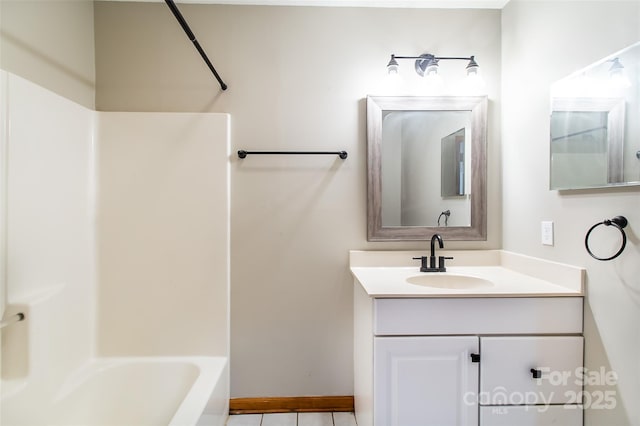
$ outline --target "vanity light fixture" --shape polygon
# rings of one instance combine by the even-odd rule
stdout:
[[[430,53],[426,53],[419,56],[399,56],[392,54],[389,62],[387,65],[388,74],[398,74],[399,65],[396,59],[410,59],[415,60],[415,69],[416,73],[423,77],[438,74],[440,60],[462,60],[469,61],[466,68],[468,76],[474,75],[478,76],[479,67],[474,56],[466,57],[438,57]]]

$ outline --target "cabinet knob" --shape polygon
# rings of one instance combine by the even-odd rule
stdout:
[[[532,373],[532,378],[536,379],[540,379],[542,377],[542,373],[541,370],[535,369],[531,368],[533,369],[530,369],[531,375]]]
[[[480,354],[477,354],[474,353],[470,354],[471,361],[474,363],[476,363],[480,362]]]

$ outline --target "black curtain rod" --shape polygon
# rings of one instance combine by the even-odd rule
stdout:
[[[348,155],[346,151],[337,151],[333,152],[321,151],[253,151],[239,150],[237,153],[239,158],[244,159],[248,154],[265,155],[338,155],[342,159],[346,159]]]
[[[227,85],[223,81],[210,61],[191,30],[189,26],[180,12],[173,0],[165,0],[166,3],[171,10],[177,20],[190,40],[194,45],[197,50],[219,83],[222,90],[227,90]]]
[[[572,137],[581,135],[593,132],[600,130],[607,130],[607,126],[601,126],[599,127],[593,128],[566,134],[567,135],[558,136],[551,139],[552,142],[562,139],[567,139]]]

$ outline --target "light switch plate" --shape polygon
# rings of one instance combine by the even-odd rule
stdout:
[[[554,229],[552,221],[541,221],[541,243],[545,245],[554,246]]]

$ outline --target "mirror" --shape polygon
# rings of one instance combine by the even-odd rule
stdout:
[[[640,121],[634,119],[640,112],[640,86],[638,82],[640,62],[640,43],[636,43],[578,71],[552,85],[551,91],[550,140],[550,189],[563,190],[640,185]]]
[[[412,96],[386,97],[368,96],[367,101],[368,196],[368,241],[405,240],[428,240],[435,232],[449,240],[486,240],[486,150],[487,96],[469,97],[416,97]]]

